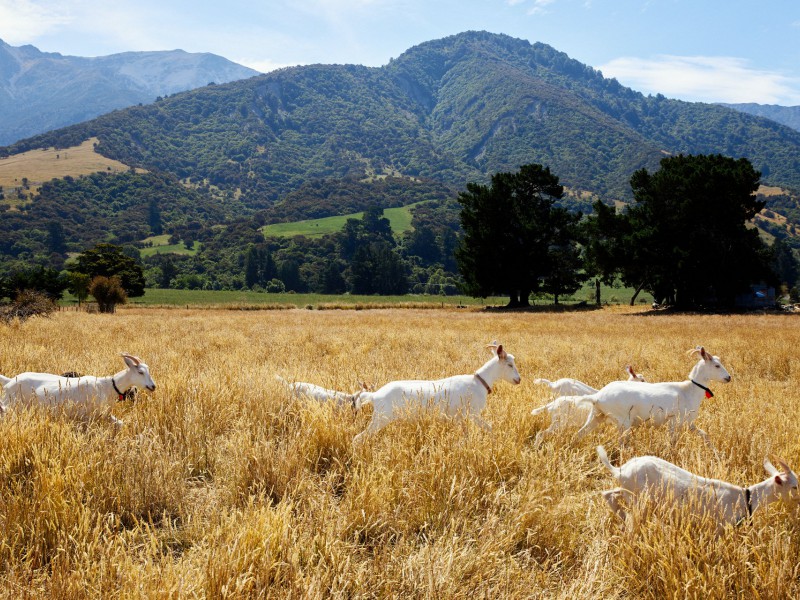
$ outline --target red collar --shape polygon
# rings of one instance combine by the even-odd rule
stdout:
[[[124,393],[119,390],[114,380],[113,376],[112,376],[111,380],[113,388],[118,395],[118,401],[122,401],[126,398],[125,397]]]
[[[712,391],[707,387],[700,384],[692,379],[693,380],[690,380],[693,384],[704,390],[706,399],[711,398],[714,396],[714,395]]]

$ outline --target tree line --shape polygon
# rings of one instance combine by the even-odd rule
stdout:
[[[593,205],[593,214],[583,217],[555,206],[564,193],[557,176],[539,164],[524,165],[518,172],[494,174],[489,185],[470,184],[458,197],[462,206],[461,221],[464,233],[455,255],[468,292],[476,296],[508,294],[510,307],[529,305],[530,295],[546,291],[557,298],[574,292],[591,277],[608,284],[621,283],[652,294],[656,302],[683,308],[734,306],[737,296],[756,283],[795,285],[797,278],[797,261],[785,242],[769,247],[749,224],[766,203],[756,198],[760,175],[748,160],[714,155],[678,155],[662,159],[659,171],[637,170],[630,179],[634,202],[623,211],[599,201]]]
[[[399,295],[407,292],[441,294],[466,293],[475,296],[508,295],[510,307],[527,306],[535,295],[550,294],[556,302],[575,293],[588,279],[612,285],[619,283],[652,294],[656,301],[679,307],[733,306],[737,295],[756,282],[796,286],[799,267],[792,247],[779,238],[769,247],[750,224],[766,203],[755,195],[761,177],[748,160],[714,155],[680,155],[662,159],[659,171],[638,170],[630,179],[634,202],[622,210],[597,200],[588,215],[564,207],[565,192],[556,174],[540,164],[523,165],[517,172],[496,172],[486,184],[470,182],[456,199],[431,200],[413,210],[412,229],[396,237],[380,207],[368,207],[360,219],[349,219],[340,232],[318,238],[264,238],[256,218],[243,219],[222,225],[171,224],[173,240],[200,248],[194,255],[159,254],[143,258],[135,245],[100,244],[79,254],[77,259],[59,264],[51,258],[66,250],[63,230],[54,220],[46,235],[52,263],[0,273],[0,297],[11,297],[21,289],[41,289],[58,298],[66,289],[81,299],[96,277],[117,278],[111,282],[101,280],[111,298],[143,295],[146,286],[194,289],[247,289],[266,292],[300,292]],[[149,220],[160,226],[161,218],[150,204]]]

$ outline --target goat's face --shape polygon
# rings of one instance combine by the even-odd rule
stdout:
[[[504,350],[502,345],[498,345],[496,352],[496,355],[498,360],[500,371],[500,378],[515,384],[519,384],[521,382],[521,378],[515,364],[514,356],[508,353]]]
[[[775,489],[783,501],[794,504],[800,504],[800,491],[798,488],[798,478],[789,465],[782,460],[778,459],[781,471],[775,468],[768,459],[765,459],[764,464],[765,469],[773,478],[775,485]]]
[[[134,386],[142,387],[152,392],[156,390],[156,385],[152,378],[151,378],[148,365],[144,363],[137,357],[127,354],[122,355],[131,377],[131,384]]]
[[[693,351],[700,355],[701,359],[697,366],[698,370],[698,376],[702,377],[710,381],[718,381],[727,383],[731,381],[731,376],[721,363],[718,356],[713,356],[706,352],[702,346]]]

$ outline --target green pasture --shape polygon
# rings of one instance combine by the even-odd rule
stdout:
[[[170,234],[165,234],[146,238],[143,242],[150,242],[152,246],[141,248],[139,253],[143,257],[147,257],[158,254],[170,254],[193,255],[197,253],[199,244],[197,242],[192,250],[187,249],[183,243],[173,244],[169,244]]]
[[[304,220],[288,223],[278,223],[264,226],[260,229],[265,236],[282,237],[290,237],[301,235],[308,237],[320,237],[327,234],[331,234],[341,231],[348,219],[352,218],[359,219],[363,218],[363,211],[346,215],[328,217],[317,219]],[[394,234],[398,235],[411,229],[411,222],[412,218],[411,209],[420,203],[416,203],[402,207],[384,209],[384,217],[389,220]]]
[[[450,296],[411,294],[396,296],[377,296],[280,293],[276,294],[250,291],[188,290],[149,288],[143,297],[129,299],[128,306],[236,307],[245,308],[344,308],[401,307],[504,306],[508,301],[507,297],[473,298],[464,295]],[[601,290],[602,303],[628,304],[634,292],[633,288],[616,288],[603,286]],[[562,304],[570,306],[584,301],[589,305],[594,305],[594,285],[588,284],[575,294],[567,298],[559,298]],[[552,297],[545,295],[534,299],[534,305],[544,307],[554,304]],[[648,294],[641,292],[636,303],[652,303],[652,297]],[[66,295],[63,303],[69,305],[76,303],[72,296]]]

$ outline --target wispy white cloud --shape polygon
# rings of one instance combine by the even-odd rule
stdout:
[[[516,6],[522,4],[528,4],[532,5],[527,9],[527,14],[532,15],[545,12],[548,6],[557,0],[506,0],[507,4],[511,6]]]
[[[24,44],[61,26],[73,21],[70,9],[62,3],[39,2],[34,0],[0,0],[0,38],[12,45]]]
[[[56,35],[64,28],[83,36],[101,49],[106,44],[112,47],[131,49],[161,49],[164,31],[173,23],[160,8],[140,6],[125,2],[108,2],[104,0],[73,0],[66,2],[59,0],[0,0],[0,38],[13,45],[28,43],[36,44],[38,40],[50,35]]]
[[[780,73],[751,68],[747,60],[732,57],[660,55],[652,58],[620,57],[599,67],[605,76],[612,77],[629,87],[645,93],[660,93],[666,96],[693,101],[714,102],[750,102],[792,105],[800,104],[800,80],[791,78]]]

